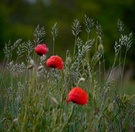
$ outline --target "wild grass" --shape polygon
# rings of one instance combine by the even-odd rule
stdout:
[[[135,131],[135,104],[133,101],[134,95],[129,95],[119,92],[119,88],[123,87],[124,68],[127,54],[132,44],[132,33],[126,34],[124,32],[124,25],[121,20],[118,20],[118,29],[121,37],[114,43],[114,54],[115,52],[114,60],[108,74],[106,74],[106,59],[104,55],[103,33],[101,25],[93,19],[85,16],[84,21],[85,31],[82,31],[80,23],[78,19],[74,19],[72,26],[72,32],[75,38],[73,44],[74,49],[72,54],[69,50],[67,50],[64,65],[64,69],[60,70],[45,67],[45,62],[48,57],[47,55],[39,56],[34,52],[34,47],[39,43],[43,42],[46,32],[44,27],[37,26],[34,32],[34,40],[32,41],[22,42],[22,39],[18,39],[14,44],[9,43],[5,44],[4,52],[5,54],[5,58],[0,75],[0,108],[1,106],[0,115],[0,131],[4,132],[8,131],[15,132],[45,132],[97,132],[110,132],[110,131],[114,132]],[[69,92],[74,86],[78,86],[84,89],[89,94],[89,100],[87,104],[83,106],[78,105],[74,103],[66,103],[67,96]],[[57,23],[55,23],[51,32],[53,40],[53,50],[49,49],[50,52],[54,53],[54,49],[59,29]],[[80,35],[81,32],[87,32],[87,39],[83,41]],[[90,34],[92,30],[96,31],[97,36],[91,39]],[[118,69],[119,77],[115,80],[114,70]],[[121,54],[125,49],[124,62]]]

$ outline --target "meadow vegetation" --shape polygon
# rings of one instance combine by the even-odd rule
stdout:
[[[73,48],[73,53],[67,50],[65,54],[64,66],[58,69],[54,67],[47,67],[46,62],[49,57],[47,53],[43,55],[37,54],[33,49],[39,44],[44,43],[46,32],[44,27],[36,26],[34,33],[34,40],[29,40],[24,42],[20,38],[12,44],[10,42],[5,45],[4,49],[5,57],[0,76],[0,127],[0,131],[4,132],[8,131],[15,132],[45,132],[106,132],[114,132],[135,131],[135,111],[134,94],[128,95],[125,93],[120,93],[118,89],[123,87],[124,69],[127,54],[132,44],[132,33],[125,34],[124,29],[124,25],[122,21],[118,19],[118,31],[120,34],[118,40],[115,41],[114,48],[111,52],[114,52],[114,59],[110,66],[106,68],[106,59],[110,59],[104,56],[106,46],[103,41],[103,34],[101,25],[99,23],[85,15],[84,22],[85,30],[81,30],[81,25],[78,19],[75,19],[71,27],[72,33],[74,37]],[[88,102],[84,105],[80,105],[75,102],[66,102],[68,94],[73,87],[80,87],[88,93]],[[51,32],[53,49],[48,50],[53,57],[55,48],[58,44],[56,42],[57,36],[60,30],[57,23],[55,23]],[[82,40],[80,36],[81,32],[87,32],[86,40]],[[116,80],[114,72],[118,68],[119,75]],[[90,34],[92,30],[95,32],[96,36],[92,38]],[[124,58],[122,56],[124,52]],[[105,71],[109,70],[109,72]]]

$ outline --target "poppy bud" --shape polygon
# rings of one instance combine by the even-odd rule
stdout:
[[[84,82],[85,80],[85,78],[80,78],[79,81],[82,82],[80,81]]]
[[[30,59],[29,63],[30,65],[34,65],[35,64],[34,60]]]
[[[33,67],[33,65],[28,65],[27,67],[28,69],[32,69]]]
[[[80,82],[84,82],[85,80],[85,78],[81,77],[78,82],[77,85],[78,86]]]
[[[38,71],[40,71],[45,67],[42,65],[38,67]]]
[[[15,118],[13,121],[14,124],[18,123],[18,118]]]
[[[98,47],[98,51],[101,52],[105,49],[104,48],[103,44],[99,44]]]
[[[88,76],[86,75],[88,74],[84,73],[82,75],[83,78],[86,78]]]
[[[72,89],[71,90],[68,95],[68,100],[67,98],[66,102],[70,102],[70,101],[77,104],[81,105],[85,105],[88,101],[88,94],[86,93],[87,92],[82,89],[83,88],[76,87],[75,87]]]
[[[70,64],[72,60],[70,59],[72,58],[68,57],[66,59],[67,64]]]

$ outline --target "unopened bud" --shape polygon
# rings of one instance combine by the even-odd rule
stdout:
[[[38,67],[38,71],[40,71],[45,67],[42,65]]]
[[[33,67],[33,65],[29,65],[28,64],[27,69],[32,69]]]
[[[86,75],[88,74],[84,73],[82,75],[83,78],[86,78],[88,76]]]
[[[18,118],[15,118],[13,121],[14,125],[15,124],[18,122]]]
[[[34,65],[35,64],[34,60],[30,59],[29,63],[30,65]]]
[[[85,80],[85,78],[80,78],[81,79],[78,81],[82,82],[80,81],[84,82]]]
[[[71,59],[72,58],[68,57],[66,59],[67,64],[70,64],[71,63]]]
[[[85,80],[85,78],[80,78],[77,84],[77,86],[78,86],[80,82],[84,82]]]
[[[104,48],[103,44],[99,44],[98,47],[98,51],[101,52],[105,49]]]

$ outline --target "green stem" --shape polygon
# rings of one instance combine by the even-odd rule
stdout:
[[[27,102],[25,105],[25,110],[24,117],[22,123],[22,125],[21,132],[24,132],[25,124],[26,124],[27,112]]]
[[[125,53],[124,60],[122,69],[121,82],[123,81],[124,70],[125,66],[125,62],[127,54],[127,49]]]
[[[116,54],[114,61],[110,72],[106,80],[107,83],[109,79],[109,77],[110,77],[112,73],[117,59],[117,55]]]
[[[87,42],[89,39],[89,35],[90,33],[88,31],[87,36]]]
[[[73,54],[73,58],[74,60],[76,49],[76,42],[77,36],[75,36],[74,49]]]
[[[102,76],[101,69],[101,61],[99,59],[99,81],[101,85],[101,76],[102,78],[101,74]]]
[[[55,41],[55,37],[53,37],[53,56],[54,54],[54,49]]]
[[[71,118],[73,114],[74,106],[74,105],[73,103],[70,114],[68,119],[63,126],[60,132],[63,132],[64,129],[71,119]]]
[[[119,63],[120,71],[119,69],[120,77],[120,82],[122,86],[122,75],[123,77],[122,73],[121,62],[121,49],[120,52]]]

